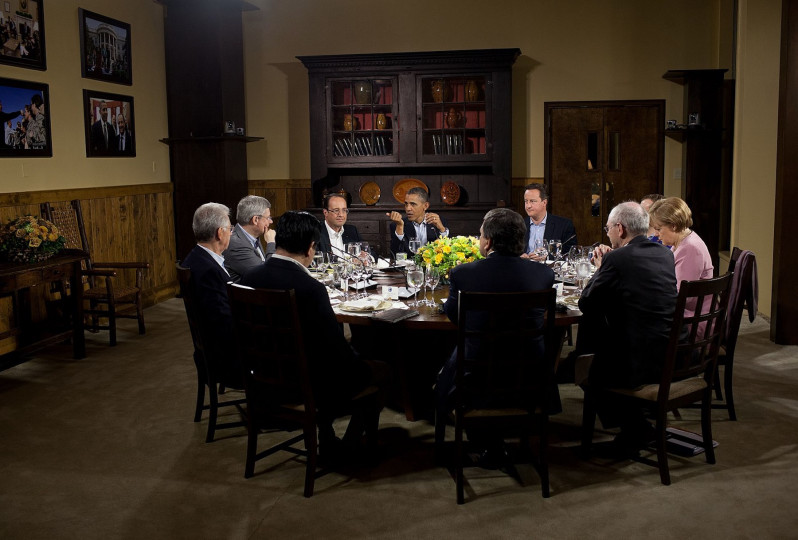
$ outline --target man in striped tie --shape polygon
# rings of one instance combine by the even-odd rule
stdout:
[[[223,253],[226,268],[234,282],[238,282],[251,269],[258,267],[275,252],[275,231],[269,228],[272,221],[270,210],[271,203],[265,198],[253,195],[249,195],[238,201],[236,218],[237,224],[233,230],[228,249]],[[266,240],[266,247],[264,251],[260,241],[261,236]]]

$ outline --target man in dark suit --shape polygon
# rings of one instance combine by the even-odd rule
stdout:
[[[237,223],[232,233],[229,245],[224,252],[225,267],[234,281],[238,282],[249,271],[262,265],[275,251],[275,232],[269,228],[272,221],[270,213],[270,202],[265,198],[253,195],[247,195],[238,202],[236,218]],[[260,241],[261,236],[266,240],[266,247],[265,252]]]
[[[346,244],[353,242],[360,242],[361,238],[356,227],[346,223],[349,211],[345,197],[337,193],[327,195],[324,199],[324,219],[319,225],[320,237],[317,251],[336,256],[340,256],[346,252]]]
[[[303,329],[312,387],[319,410],[319,438],[322,449],[331,447],[336,441],[332,423],[338,408],[380,377],[373,374],[374,366],[357,357],[347,342],[333,312],[326,288],[310,274],[307,268],[313,258],[320,234],[317,219],[304,212],[289,211],[282,215],[276,230],[276,253],[263,264],[245,275],[240,284],[251,287],[282,290],[295,289],[299,318]],[[366,420],[355,415],[350,422],[345,439],[359,439]],[[379,411],[378,407],[374,412],[378,421]]]
[[[116,135],[113,125],[107,121],[108,115],[108,108],[106,102],[103,101],[100,106],[100,115],[91,127],[91,142],[92,150],[98,154],[103,154],[116,153]]]
[[[225,286],[231,279],[224,267],[223,253],[229,243],[232,228],[229,217],[229,209],[224,205],[216,203],[205,203],[195,211],[192,226],[197,244],[180,264],[191,269],[191,279],[195,288],[201,318],[200,322],[201,330],[206,338],[208,358],[215,366],[222,382],[229,388],[243,388],[242,369],[231,349],[233,334],[233,320]]]
[[[577,245],[576,232],[572,221],[564,217],[548,214],[547,210],[548,196],[544,184],[534,184],[526,185],[524,195],[524,207],[529,218],[526,225],[525,251],[522,257],[539,260],[539,256],[535,255],[536,240],[552,240],[557,239],[563,242],[561,250],[563,254],[567,254],[572,247]]]
[[[450,294],[443,308],[452,322],[457,323],[459,291],[480,292],[517,292],[541,290],[552,287],[554,280],[554,272],[545,265],[532,263],[520,257],[524,248],[525,223],[522,217],[514,211],[506,208],[496,208],[486,214],[480,229],[479,249],[485,259],[454,267],[450,273]],[[440,371],[436,387],[438,409],[440,414],[445,414],[450,408],[450,396],[454,389],[457,353],[456,349]],[[507,344],[507,354],[518,354],[523,346],[524,353],[543,358],[543,341],[537,343]],[[469,433],[469,439],[473,441],[475,437],[484,441],[485,436]],[[486,455],[483,459],[489,461],[495,457]],[[497,452],[495,448],[487,448],[488,452]],[[557,408],[560,400],[555,399]]]
[[[668,248],[647,240],[649,216],[638,203],[626,202],[618,205],[610,212],[605,229],[612,246],[598,246],[593,259],[598,269],[584,290],[579,301],[579,307],[583,314],[579,327],[577,350],[580,354],[593,353],[595,357],[590,367],[588,384],[592,386],[634,388],[644,384],[658,382],[667,345],[677,298],[676,281],[673,256]],[[642,416],[642,412],[616,408],[612,403],[599,404],[598,412],[605,427],[621,427],[618,443],[626,447],[643,446],[653,434],[653,429]]]
[[[119,155],[134,155],[135,147],[133,139],[133,135],[129,128],[127,121],[123,114],[116,115],[116,134],[114,152]]]
[[[390,226],[391,250],[394,255],[398,253],[408,253],[412,258],[413,254],[409,248],[409,241],[415,239],[420,240],[422,246],[434,241],[441,237],[448,237],[449,231],[444,220],[436,213],[427,212],[429,207],[428,194],[423,188],[415,187],[407,191],[404,204],[406,217],[403,218],[399,212],[394,211],[387,214],[392,222]]]

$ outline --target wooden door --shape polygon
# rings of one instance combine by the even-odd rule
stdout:
[[[550,193],[549,212],[571,218],[576,228],[578,241],[583,245],[606,241],[603,230],[609,211],[618,203],[628,200],[640,200],[645,194],[661,192],[663,183],[663,147],[664,102],[660,100],[636,102],[584,102],[546,103],[546,182]]]

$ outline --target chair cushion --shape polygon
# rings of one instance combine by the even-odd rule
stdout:
[[[692,393],[700,391],[706,388],[706,381],[700,377],[693,377],[680,381],[675,381],[671,383],[669,395],[669,400],[675,399]],[[649,401],[656,401],[660,385],[658,384],[649,384],[633,389],[614,388],[609,390],[612,392]]]

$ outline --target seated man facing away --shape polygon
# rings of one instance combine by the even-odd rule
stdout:
[[[233,230],[228,247],[223,254],[225,258],[225,266],[234,282],[238,282],[246,272],[261,265],[275,250],[274,240],[275,232],[269,228],[272,221],[270,213],[270,202],[265,198],[253,195],[247,195],[238,202],[236,218],[237,224]],[[263,236],[268,244],[264,253],[259,238]]]
[[[213,361],[220,380],[227,387],[241,389],[243,385],[242,369],[231,347],[233,340],[233,327],[232,316],[227,294],[226,285],[232,279],[224,267],[225,260],[222,254],[228,246],[232,229],[227,206],[217,203],[205,203],[194,212],[192,226],[197,244],[180,264],[191,269],[191,279],[197,295],[196,301],[201,315],[200,326],[205,337],[209,363]]]
[[[241,285],[257,288],[283,290],[294,289],[300,322],[302,326],[312,387],[319,412],[319,441],[322,452],[328,452],[337,441],[332,425],[337,409],[369,385],[384,382],[386,367],[382,363],[365,361],[356,356],[344,337],[342,330],[337,322],[325,286],[311,276],[307,268],[313,259],[319,238],[319,224],[316,218],[305,212],[289,211],[282,215],[276,229],[276,252],[264,264],[248,273],[241,281]],[[365,427],[365,420],[353,414],[344,441],[357,442]]]
[[[409,240],[419,240],[423,246],[442,237],[448,236],[449,231],[444,220],[436,213],[427,212],[430,205],[427,191],[420,187],[413,187],[406,192],[404,204],[406,217],[403,218],[399,212],[394,211],[387,214],[393,223],[390,224],[391,250],[394,255],[398,253],[407,253],[411,258],[414,254],[409,249]]]
[[[480,229],[479,249],[485,259],[454,267],[450,274],[450,294],[444,306],[445,311],[450,320],[457,323],[459,291],[478,292],[514,292],[533,291],[551,288],[554,282],[554,272],[543,264],[530,264],[519,256],[523,253],[526,228],[523,217],[508,208],[498,208],[489,211],[485,216]],[[451,409],[451,395],[454,390],[457,354],[455,350],[438,375],[436,387],[438,411],[442,419]],[[486,435],[469,432],[469,440],[484,447],[485,453],[484,460],[496,460],[495,453],[501,450],[501,441]],[[524,353],[533,354],[543,360],[543,343],[523,344]],[[518,354],[521,344],[508,344],[508,354]]]
[[[577,245],[576,231],[572,221],[567,218],[547,213],[548,195],[544,185],[537,183],[526,185],[524,195],[524,208],[529,218],[526,222],[525,248],[522,257],[540,261],[540,256],[535,254],[536,247],[546,240],[558,240],[562,241],[561,253],[566,256],[571,248]]]
[[[677,296],[676,280],[672,253],[664,246],[648,240],[649,215],[637,202],[626,202],[618,205],[610,212],[605,229],[613,247],[596,251],[595,260],[598,269],[582,293],[578,306],[584,315],[579,325],[577,348],[579,354],[595,353],[587,381],[590,386],[634,388],[644,384],[659,382],[663,361],[669,338]],[[620,427],[621,431],[615,442],[618,451],[634,451],[646,445],[653,438],[654,428],[645,420],[641,410],[618,409],[612,402],[597,403],[597,412],[605,428]]]

